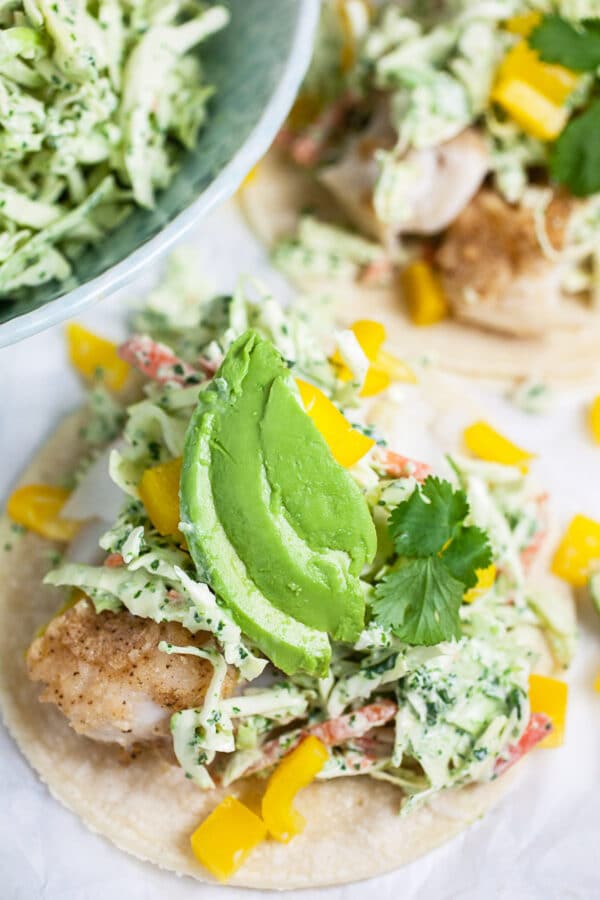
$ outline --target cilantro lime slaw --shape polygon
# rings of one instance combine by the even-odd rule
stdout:
[[[279,240],[274,251],[275,263],[296,280],[314,276],[388,284],[391,265],[402,267],[424,254],[436,260],[452,310],[460,319],[518,335],[517,314],[494,316],[494,311],[518,292],[518,269],[529,272],[528,291],[532,294],[544,260],[557,274],[545,293],[570,302],[570,322],[577,325],[579,313],[598,308],[599,179],[593,139],[600,111],[597,79],[600,44],[597,4],[530,0],[502,0],[492,3],[451,2],[435,4],[386,2],[373,8],[361,0],[324,4],[321,37],[299,102],[279,142],[295,164],[310,171],[343,213],[331,223],[327,241],[317,247],[314,219],[304,217],[296,231]],[[508,236],[484,262],[492,268],[496,256],[510,256],[510,232],[521,209],[532,237],[531,259],[520,267],[506,264],[508,287],[479,288],[476,269],[456,264],[465,244],[477,248],[477,229],[458,231],[454,241],[452,228],[472,211],[475,222],[485,216],[485,203],[491,196],[497,228]],[[357,228],[369,242],[370,255],[386,254],[389,267],[375,268],[356,255],[351,228]],[[553,199],[557,195],[569,198],[562,229],[557,229]],[[510,81],[510,90],[522,90],[529,100],[505,105],[502,90]],[[546,77],[561,83],[552,104],[545,101]],[[544,130],[554,109],[558,123],[551,133]],[[448,234],[448,249],[434,241]]]
[[[200,62],[191,50],[227,24],[229,13],[224,7],[200,2],[174,2],[159,4],[145,0],[105,0],[93,5],[82,2],[31,0],[3,5],[1,13],[0,114],[2,133],[0,141],[0,296],[11,297],[17,290],[69,277],[72,259],[87,245],[99,240],[119,223],[135,205],[152,208],[156,193],[168,185],[176,170],[182,149],[192,147],[208,113],[208,103],[215,89],[204,80]]]
[[[528,680],[533,670],[567,667],[574,651],[576,625],[569,602],[546,584],[538,585],[532,575],[547,532],[546,497],[522,469],[481,461],[456,453],[439,462],[438,472],[397,454],[369,418],[369,405],[358,397],[364,377],[358,353],[343,355],[355,376],[341,382],[322,318],[300,307],[285,312],[261,287],[242,280],[233,296],[213,296],[199,287],[188,257],[173,258],[170,279],[153,292],[132,322],[136,333],[120,351],[146,375],[143,398],[125,408],[101,386],[93,391],[93,414],[86,434],[92,447],[117,439],[110,455],[110,476],[122,492],[121,511],[99,541],[106,565],[65,562],[47,574],[46,583],[81,589],[98,611],[125,612],[159,622],[178,622],[191,634],[208,633],[210,640],[201,646],[161,643],[162,653],[199,656],[211,663],[213,673],[202,707],[175,711],[170,722],[175,753],[187,777],[206,790],[218,779],[227,785],[250,773],[266,772],[305,736],[315,734],[328,748],[329,757],[318,778],[367,775],[402,788],[404,811],[450,787],[493,779],[545,735],[549,720],[529,713]],[[143,472],[181,457],[190,420],[203,392],[227,390],[219,381],[219,365],[249,328],[278,349],[293,376],[315,385],[349,416],[358,432],[373,435],[377,441],[367,455],[347,470],[365,501],[377,533],[377,553],[359,578],[366,605],[365,624],[354,642],[330,641],[330,666],[319,677],[300,670],[284,672],[273,667],[257,642],[243,631],[232,610],[194,563],[180,535],[159,534],[139,496]],[[93,467],[83,471],[64,514],[83,518],[92,513],[80,505],[98,471]],[[232,696],[222,692],[228,670],[235,670],[239,684]],[[402,414],[384,394],[377,402],[393,410],[402,434]],[[478,572],[492,570],[490,582],[481,586]],[[417,403],[423,408],[428,400],[417,392]],[[342,332],[337,343],[353,346]]]

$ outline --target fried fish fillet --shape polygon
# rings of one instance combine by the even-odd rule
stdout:
[[[564,266],[559,259],[546,257],[540,244],[533,210],[523,205],[510,205],[492,188],[483,188],[449,227],[433,259],[441,275],[444,289],[456,317],[481,326],[522,337],[538,337],[554,328],[582,325],[583,307],[563,294],[562,285]],[[548,240],[557,252],[563,248],[567,229],[576,202],[563,192],[555,192],[545,212],[545,228]]]
[[[210,637],[206,632],[192,635],[178,623],[156,623],[149,619],[133,616],[128,611],[96,613],[90,601],[82,600],[49,623],[44,633],[33,641],[27,653],[27,663],[30,679],[43,684],[40,701],[56,704],[76,732],[98,741],[114,742],[128,749],[137,743],[150,741],[168,736],[170,715],[179,710],[201,705],[213,673],[211,662],[197,657],[163,653],[157,648],[160,641],[183,646],[201,646]],[[235,681],[230,673],[225,684],[225,691],[230,694]]]
[[[378,116],[368,132],[350,142],[339,161],[320,170],[318,174],[319,182],[327,188],[357,228],[387,245],[399,234],[431,235],[440,231],[453,221],[480,188],[489,168],[489,156],[483,137],[474,129],[468,129],[449,141],[435,147],[410,150],[402,159],[408,172],[412,172],[412,182],[407,182],[406,191],[397,221],[381,222],[376,216],[373,204],[374,189],[380,173],[377,151],[394,145],[385,129],[389,129],[389,113],[386,112],[383,127]]]

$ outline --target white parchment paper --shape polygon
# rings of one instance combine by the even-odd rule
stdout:
[[[581,635],[578,656],[568,678],[571,685],[566,742],[560,750],[537,750],[521,768],[520,779],[501,805],[455,841],[397,873],[357,885],[290,895],[307,900],[318,897],[334,900],[541,900],[600,897],[600,694],[593,691],[593,683],[600,670],[600,623],[586,600],[579,609]],[[4,730],[0,726],[0,900],[170,900],[254,898],[262,894],[197,884],[135,861],[85,829],[74,816],[58,805],[36,778]],[[0,352],[0,500],[2,504],[20,470],[64,414],[82,402],[82,390],[67,364],[62,325]],[[550,488],[563,523],[577,511],[600,519],[600,447],[592,443],[586,431],[585,408],[595,391],[589,388],[558,395],[552,412],[542,417],[521,413],[493,392],[471,385],[467,389],[478,393],[490,420],[540,457],[536,465],[540,480]],[[248,233],[232,204],[219,210],[200,225],[191,239],[209,263],[209,272],[219,290],[231,288],[239,271],[263,275],[279,296],[290,295],[283,281],[269,269],[265,254]],[[127,306],[157,277],[154,270],[136,284],[90,309],[79,321],[114,338],[122,337]]]

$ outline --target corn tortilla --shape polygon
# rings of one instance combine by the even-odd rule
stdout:
[[[298,283],[298,288],[334,298],[337,318],[345,325],[366,316],[380,320],[386,327],[390,345],[400,355],[412,359],[428,357],[442,369],[470,377],[502,380],[532,377],[555,382],[581,382],[600,378],[600,313],[589,313],[589,323],[584,327],[554,329],[543,339],[513,337],[462,323],[451,318],[427,327],[415,327],[407,315],[398,284],[377,288],[339,280],[312,277]],[[342,224],[339,209],[321,186],[308,173],[286,163],[279,151],[272,149],[258,166],[254,175],[238,194],[240,205],[251,227],[262,242],[270,249],[278,238],[295,233],[300,212],[309,210],[329,222]]]
[[[235,793],[257,810],[264,782],[251,778],[232,788],[205,793],[186,780],[182,770],[153,748],[126,764],[119,749],[77,735],[54,705],[37,703],[38,688],[27,677],[24,654],[36,630],[51,618],[62,601],[56,589],[42,585],[42,579],[51,564],[49,551],[56,546],[30,532],[16,538],[6,517],[0,524],[0,705],[6,725],[20,749],[54,797],[79,816],[89,828],[137,858],[203,881],[213,881],[191,854],[189,835],[227,793]],[[394,786],[365,777],[344,778],[313,784],[299,795],[298,807],[307,819],[306,831],[287,845],[268,840],[258,847],[232,880],[231,885],[280,890],[340,884],[373,877],[407,864],[455,836],[496,804],[512,783],[513,771],[494,782],[450,791],[405,818],[398,815],[401,794]],[[83,453],[80,432],[83,416],[77,413],[64,421],[26,470],[20,484],[55,482],[72,473]]]

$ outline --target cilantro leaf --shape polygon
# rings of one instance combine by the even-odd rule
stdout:
[[[398,505],[391,515],[389,528],[398,554],[402,556],[423,558],[439,552],[452,537],[468,513],[469,508],[465,493],[459,490],[455,491],[449,482],[430,476],[421,487],[413,492],[409,498]]]
[[[469,505],[465,491],[454,489],[449,482],[433,477],[429,478],[392,511],[388,527],[399,558],[394,568],[376,585],[373,603],[373,616],[378,623],[391,629],[394,634],[406,643],[416,645],[432,645],[451,638],[459,638],[461,633],[459,611],[465,590],[477,583],[476,570],[487,567],[492,562],[492,552],[486,533],[476,526],[466,526],[464,522],[469,513]]]
[[[546,15],[529,36],[529,45],[537,51],[544,62],[557,63],[577,72],[594,72],[600,65],[600,19],[591,19],[585,20],[576,26],[558,15]]]
[[[432,555],[429,559],[415,559],[408,562],[395,571],[389,574],[377,585],[373,605],[376,618],[379,623],[390,628],[396,636],[407,644],[431,646],[453,637],[459,639],[461,634],[459,612],[464,590],[463,584],[451,575],[441,558]]]
[[[553,148],[550,159],[550,169],[552,176],[556,181],[569,187],[574,196],[584,197],[600,191],[600,142],[598,138],[600,131],[600,99],[593,102],[585,112],[570,121],[560,135]]]
[[[477,581],[476,570],[488,567],[492,561],[492,551],[486,533],[481,529],[475,526],[465,526],[444,551],[441,558],[446,567],[454,578],[461,582],[467,588],[475,587]]]

